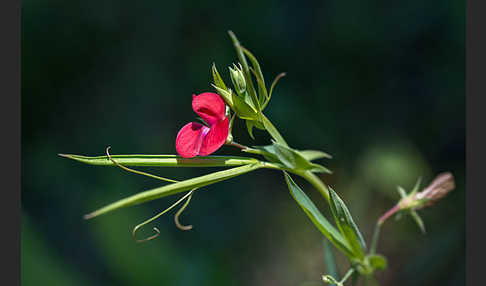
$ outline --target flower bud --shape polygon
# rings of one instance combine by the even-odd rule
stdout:
[[[246,91],[246,83],[242,69],[241,65],[240,63],[238,68],[235,64],[233,64],[233,68],[229,67],[229,68],[231,79],[236,90],[240,95]]]
[[[401,209],[420,209],[432,205],[438,201],[455,188],[454,176],[449,172],[439,174],[426,188],[424,188],[421,192],[417,192],[418,188],[418,184],[414,189],[408,196],[403,197],[399,203]]]
[[[396,213],[407,210],[410,212],[421,228],[424,232],[423,224],[420,218],[415,211],[434,204],[455,188],[454,176],[449,172],[445,172],[438,175],[429,185],[420,192],[418,192],[420,180],[417,183],[412,191],[408,194],[400,187],[397,188],[402,197],[400,201],[393,208],[388,211],[378,220],[378,224],[382,224],[387,218]]]
[[[453,175],[448,172],[439,174],[427,188],[420,192],[415,195],[415,199],[423,203],[417,208],[421,208],[433,205],[434,204],[455,188],[455,184]]]

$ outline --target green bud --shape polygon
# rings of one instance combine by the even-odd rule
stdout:
[[[233,64],[233,68],[229,67],[230,75],[232,81],[236,91],[240,94],[244,93],[246,90],[246,83],[242,69],[241,64],[240,63],[238,68],[235,64]]]

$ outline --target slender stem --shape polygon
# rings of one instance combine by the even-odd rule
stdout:
[[[381,224],[379,223],[377,223],[375,227],[370,248],[370,254],[375,254],[376,249],[380,232],[381,228]]]
[[[391,216],[397,212],[401,209],[399,204],[396,205],[385,213],[385,214],[380,217],[377,223],[381,225]]]
[[[370,254],[374,254],[376,250],[377,245],[382,224],[391,216],[401,210],[399,203],[392,208],[389,210],[379,218],[375,227],[374,233],[373,234],[372,241],[370,249]]]
[[[296,174],[304,178],[305,179],[315,187],[324,197],[327,201],[329,204],[330,202],[329,192],[327,186],[313,173],[309,171],[306,171],[302,172],[298,171],[298,172],[290,170],[291,172]]]
[[[350,268],[348,271],[339,283],[342,284],[352,275],[355,270],[354,268]]]
[[[236,147],[242,150],[247,149],[249,149],[249,147],[238,143],[233,141],[230,142],[232,143],[227,144],[234,147]]]

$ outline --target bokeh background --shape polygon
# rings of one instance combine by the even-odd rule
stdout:
[[[227,69],[237,59],[227,32],[230,28],[259,59],[268,84],[281,71],[288,73],[277,86],[266,113],[278,127],[291,146],[300,149],[318,149],[331,153],[335,158],[321,162],[335,172],[321,177],[346,201],[368,244],[376,219],[399,199],[396,184],[410,190],[420,175],[427,184],[441,171],[452,171],[458,188],[438,204],[421,212],[428,232],[423,236],[409,216],[397,221],[391,220],[384,225],[378,250],[388,257],[389,269],[376,275],[382,285],[465,285],[465,2],[460,0],[362,1],[206,1],[87,1],[23,0],[22,8],[22,285],[323,285],[319,278],[325,271],[322,236],[290,196],[281,174],[270,170],[261,170],[204,188],[197,192],[180,220],[195,227],[185,232],[175,227],[171,213],[153,223],[163,232],[158,239],[144,244],[136,244],[131,237],[132,227],[170,205],[176,196],[117,211],[86,222],[82,215],[123,197],[161,185],[156,181],[114,168],[85,165],[59,157],[58,153],[103,155],[106,146],[112,146],[111,154],[175,154],[175,136],[182,126],[196,117],[191,108],[191,94],[211,90],[210,66],[214,62],[229,84]],[[242,122],[237,122],[233,133],[240,143],[255,145],[268,144],[269,136],[256,130],[256,141],[249,138]],[[216,170],[158,168],[149,171],[179,179],[188,178]],[[307,183],[295,179],[326,214],[328,210],[319,195]],[[225,146],[215,154],[238,154],[237,150]],[[340,275],[346,271],[347,262],[338,254]],[[139,235],[151,235],[149,228]]]

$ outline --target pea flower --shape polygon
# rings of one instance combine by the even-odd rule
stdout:
[[[220,95],[214,93],[206,92],[199,95],[193,95],[192,106],[194,112],[198,114],[209,126],[204,125],[196,122],[191,122],[182,127],[178,133],[176,139],[176,149],[178,154],[185,158],[191,158],[197,156],[206,156],[218,150],[225,142],[228,136],[229,130],[229,120],[226,114],[226,106]]]

